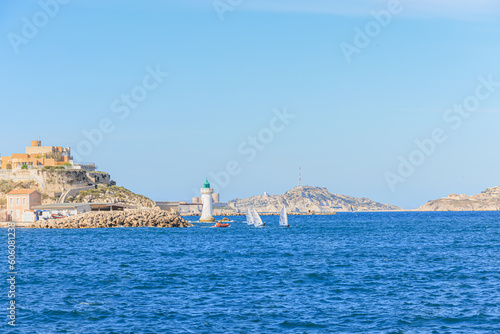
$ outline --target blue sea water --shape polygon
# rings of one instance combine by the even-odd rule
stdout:
[[[500,213],[345,213],[334,216],[289,216],[291,229],[277,228],[277,216],[264,216],[265,228],[252,228],[243,223],[244,217],[235,217],[229,228],[209,228],[209,223],[183,229],[127,228],[72,230],[17,229],[16,328],[7,325],[7,230],[1,229],[5,249],[2,265],[4,277],[0,286],[2,317],[0,332],[5,333],[463,333],[500,333]]]

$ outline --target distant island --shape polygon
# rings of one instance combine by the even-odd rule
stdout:
[[[423,205],[416,210],[421,211],[500,211],[500,186],[489,188],[477,195],[472,195],[472,196],[452,194],[444,198],[433,200]]]
[[[245,212],[247,207],[255,207],[258,212],[279,212],[284,204],[289,212],[320,213],[334,212],[385,211],[394,211],[403,209],[393,205],[379,203],[366,198],[358,198],[349,196],[330,193],[327,188],[322,187],[304,186],[298,186],[282,195],[271,195],[265,194],[243,199],[235,199],[228,202],[228,206],[240,212]]]

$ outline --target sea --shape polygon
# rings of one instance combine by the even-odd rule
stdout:
[[[278,216],[263,216],[265,228],[256,228],[246,225],[244,217],[233,217],[229,228],[210,228],[211,224],[196,223],[192,228],[120,228],[98,229],[16,229],[15,274],[9,274],[7,230],[1,229],[3,278],[0,285],[1,318],[0,333],[342,333],[500,333],[500,212],[466,212],[444,213],[400,212],[396,213],[340,213],[334,216],[289,216],[290,228],[278,228]],[[10,303],[15,299],[15,326],[9,325]],[[15,298],[7,297],[12,285],[12,275],[15,279]]]

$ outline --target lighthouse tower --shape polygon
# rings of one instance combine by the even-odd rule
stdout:
[[[213,209],[213,200],[212,198],[213,190],[214,189],[210,188],[210,184],[207,179],[206,181],[203,188],[201,188],[201,198],[203,206],[202,211],[202,213],[199,221],[202,222],[215,222],[215,220],[212,213]]]

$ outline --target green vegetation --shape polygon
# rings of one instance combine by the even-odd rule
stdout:
[[[22,165],[21,169],[26,170],[28,169],[28,165],[24,164],[25,165]]]
[[[58,199],[58,197],[54,197],[47,195],[49,194],[42,193],[42,202],[56,202]]]
[[[126,188],[113,185],[114,186],[100,186],[95,189],[88,190],[79,192],[74,198],[68,198],[66,202],[80,203],[91,202],[89,203],[108,202],[119,202],[121,203],[137,205],[145,207],[153,207],[157,205],[150,199],[145,196],[136,194]]]
[[[72,166],[71,163],[67,162],[62,165],[64,166]]]

